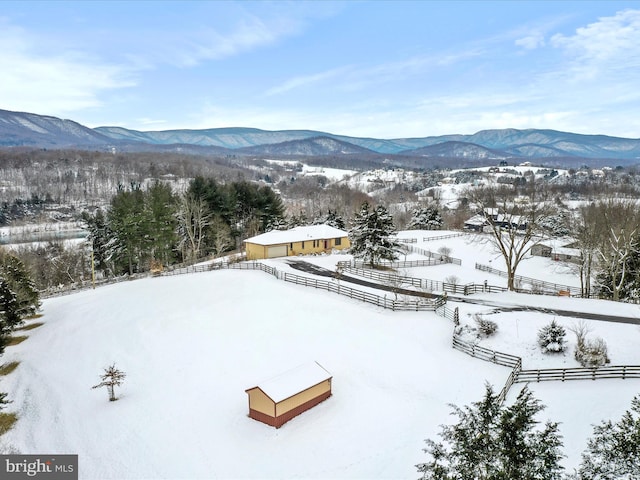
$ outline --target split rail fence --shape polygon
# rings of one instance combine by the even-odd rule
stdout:
[[[523,370],[521,358],[513,355],[491,350],[461,339],[455,332],[453,338],[453,348],[476,358],[511,368],[511,372],[498,396],[499,401],[503,403],[513,383],[521,383],[551,381],[587,380],[608,379],[627,379],[640,378],[640,365],[603,366],[594,368],[585,367],[548,369],[533,369]],[[441,310],[435,312],[442,315]]]
[[[456,283],[444,282],[414,277],[403,276],[388,272],[373,270],[369,268],[359,268],[348,266],[343,266],[342,269],[344,273],[375,280],[383,284],[396,286],[400,287],[409,286],[421,289],[425,291],[441,291],[450,294],[459,294],[468,295],[473,293],[486,292],[502,292],[507,290],[506,287],[501,287],[485,284],[479,284],[471,283],[462,285]]]
[[[260,270],[286,282],[325,290],[388,309],[395,311],[434,311],[445,303],[445,299],[441,297],[427,299],[423,298],[412,300],[405,298],[396,300],[347,286],[337,281],[327,281],[305,276],[280,271],[273,267],[257,261],[251,262],[227,263],[219,263],[207,265],[200,265],[182,268],[172,271],[163,272],[162,275],[172,275],[201,272],[223,269]]]
[[[553,292],[552,294],[557,295],[561,292],[566,292],[571,296],[581,297],[582,293],[580,288],[540,280],[517,275],[514,278],[515,282],[521,285],[526,284],[530,284],[532,289],[531,293]],[[476,263],[475,266],[476,269],[500,276],[508,279],[508,273],[491,267],[489,266]],[[520,287],[517,291],[523,291]]]

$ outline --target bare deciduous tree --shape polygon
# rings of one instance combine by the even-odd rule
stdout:
[[[493,243],[504,259],[507,270],[507,289],[516,290],[515,280],[517,267],[529,251],[539,240],[540,227],[541,221],[549,215],[552,210],[552,206],[546,202],[544,189],[533,180],[522,190],[523,195],[518,196],[516,190],[511,186],[487,186],[469,189],[466,193],[467,198],[482,212],[486,218]]]
[[[181,242],[181,246],[185,252],[185,258],[192,260],[199,258],[206,230],[211,222],[211,215],[205,201],[201,198],[196,198],[186,193],[180,196],[178,215],[179,227],[182,234]]]
[[[636,253],[637,239],[640,234],[639,223],[640,219],[637,210],[636,202],[622,199],[610,199],[598,204],[602,227],[604,234],[596,251],[601,268],[612,281],[606,288],[610,288],[613,301],[620,300],[620,291],[627,279],[627,262],[630,256]]]

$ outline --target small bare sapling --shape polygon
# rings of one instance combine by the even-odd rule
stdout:
[[[108,367],[104,368],[104,373],[101,377],[101,383],[93,386],[92,389],[103,387],[107,387],[108,392],[109,396],[109,401],[113,401],[117,400],[114,390],[115,386],[120,386],[123,382],[126,375],[125,373],[117,369],[114,362],[114,364]]]

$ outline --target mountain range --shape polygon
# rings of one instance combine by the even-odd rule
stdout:
[[[311,130],[293,130],[271,131],[249,128],[219,128],[195,130],[138,131],[115,126],[89,128],[71,120],[29,113],[0,110],[0,147],[16,147],[102,149],[125,151],[182,151],[186,153],[267,156],[324,156],[357,155],[478,160],[498,160],[511,158],[534,159],[605,159],[623,164],[640,163],[640,140],[602,135],[588,135],[540,129],[508,129],[484,130],[471,135],[458,134],[417,138],[383,139],[352,137]]]

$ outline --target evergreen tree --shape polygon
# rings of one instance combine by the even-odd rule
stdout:
[[[334,210],[329,209],[326,215],[320,217],[315,219],[313,223],[316,224],[325,224],[342,230],[346,230],[346,225],[344,219]]]
[[[206,179],[202,177],[196,177],[190,184],[187,195],[196,200],[201,199],[205,202],[208,214],[214,217],[221,218],[230,230],[234,243],[239,239],[248,237],[283,224],[285,208],[279,196],[269,186],[262,186],[245,181],[241,181],[220,185],[213,179]],[[216,249],[215,244],[216,230],[209,228],[204,232],[204,238],[202,243],[203,253],[211,253]]]
[[[0,278],[0,354],[4,353],[4,349],[8,342],[11,334],[16,327],[22,322],[22,318],[18,312],[19,308],[17,297],[15,293],[11,289],[8,282],[2,278]]]
[[[421,207],[413,210],[411,218],[408,225],[408,230],[434,230],[442,228],[443,220],[438,210],[432,207]]]
[[[108,246],[113,237],[113,233],[110,228],[106,217],[102,210],[99,209],[92,215],[86,212],[83,213],[82,218],[86,224],[89,233],[87,238],[91,245],[94,265],[96,270],[102,271],[106,275],[114,274],[112,265],[109,259],[110,254]]]
[[[290,229],[300,226],[305,226],[309,225],[309,220],[305,212],[301,211],[298,215],[294,214],[289,218],[287,227]]]
[[[40,307],[40,303],[39,292],[27,269],[22,261],[17,257],[0,250],[0,277],[6,282],[8,287],[15,296],[16,306],[16,313],[20,318],[24,317],[34,315]]]
[[[563,468],[560,464],[562,443],[557,423],[548,422],[542,429],[536,427],[538,423],[534,418],[544,407],[525,386],[512,406],[502,408],[492,388],[487,385],[484,399],[462,408],[453,405],[453,413],[460,419],[456,425],[443,425],[441,435],[444,442],[426,441],[428,447],[424,450],[430,457],[430,461],[416,466],[423,480],[561,480]]]
[[[589,439],[587,449],[582,456],[582,460],[576,475],[579,480],[640,480],[640,396],[636,396],[632,401],[631,410],[627,410],[616,424],[606,420],[594,428],[593,437]]]
[[[566,349],[566,340],[565,342],[566,331],[562,326],[556,323],[555,318],[551,323],[541,328],[538,332],[538,343],[544,353],[555,352],[564,352]]]
[[[8,403],[12,403],[10,401],[6,399],[7,393],[1,392],[0,393],[0,411],[3,410]]]
[[[401,245],[391,237],[397,232],[392,217],[384,206],[379,206],[370,211],[370,204],[365,201],[353,219],[354,227],[348,232],[351,245],[349,252],[356,258],[360,258],[374,269],[381,260],[396,260],[401,249]]]
[[[150,256],[166,265],[170,264],[175,259],[178,241],[177,232],[177,199],[173,194],[170,186],[156,181],[145,193],[145,217],[148,219],[147,230],[149,237],[149,242]]]
[[[132,274],[140,270],[145,252],[148,252],[147,245],[149,239],[147,226],[148,220],[144,208],[144,194],[139,184],[132,184],[129,190],[119,185],[117,194],[112,198],[110,208],[107,215],[108,224],[113,235],[107,245],[108,257],[113,260],[118,272]]]

